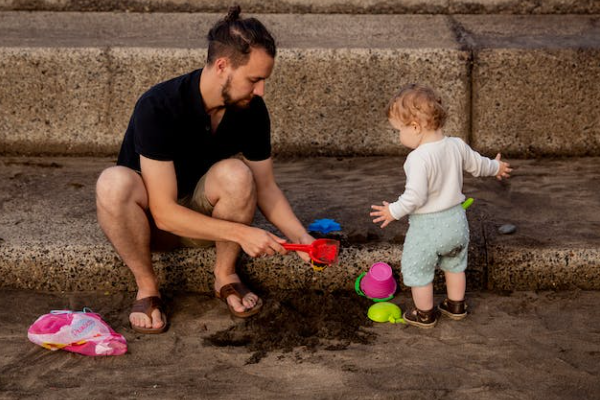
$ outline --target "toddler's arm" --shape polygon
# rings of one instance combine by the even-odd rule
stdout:
[[[501,156],[499,152],[494,160],[493,160],[480,154],[474,150],[467,144],[463,140],[458,138],[454,138],[456,144],[458,144],[463,156],[463,169],[476,177],[491,176],[495,176],[499,179],[508,178],[511,171],[509,164],[500,160]]]
[[[371,207],[374,211],[369,214],[377,218],[372,221],[376,223],[382,222],[381,228],[385,228],[389,223],[399,219],[413,212],[427,202],[428,192],[428,179],[426,166],[426,162],[417,154],[414,152],[409,154],[405,163],[404,168],[407,178],[405,189],[402,195],[395,202],[389,203],[383,200],[383,206],[372,205]]]

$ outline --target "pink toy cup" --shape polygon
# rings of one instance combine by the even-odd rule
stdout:
[[[360,281],[360,288],[365,295],[366,296],[373,299],[385,299],[393,296],[396,291],[397,285],[392,273],[391,267],[387,264],[382,262],[379,262],[372,265],[368,272],[364,275]]]

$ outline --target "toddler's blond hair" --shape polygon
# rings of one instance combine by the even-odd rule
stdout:
[[[446,122],[447,112],[438,93],[431,88],[423,85],[411,83],[404,86],[393,96],[388,105],[387,112],[388,119],[398,120],[404,124],[407,125],[414,121],[417,122],[427,129],[436,130],[442,128]]]

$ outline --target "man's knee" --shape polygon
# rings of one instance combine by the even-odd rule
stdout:
[[[255,193],[255,183],[253,174],[249,167],[242,161],[238,159],[228,159],[219,162],[213,166],[211,175],[207,181],[207,191],[211,191],[217,187],[220,192],[231,195],[254,197]]]
[[[96,201],[98,206],[115,206],[130,201],[145,203],[145,189],[141,177],[134,171],[125,167],[118,166],[108,168],[101,173],[96,184]]]

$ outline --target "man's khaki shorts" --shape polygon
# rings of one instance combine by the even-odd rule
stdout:
[[[179,200],[178,203],[183,206],[208,216],[212,216],[214,207],[207,198],[205,192],[206,173],[198,182],[192,195],[189,195]],[[180,237],[180,242],[183,247],[209,247],[214,245],[214,241],[209,240]]]

